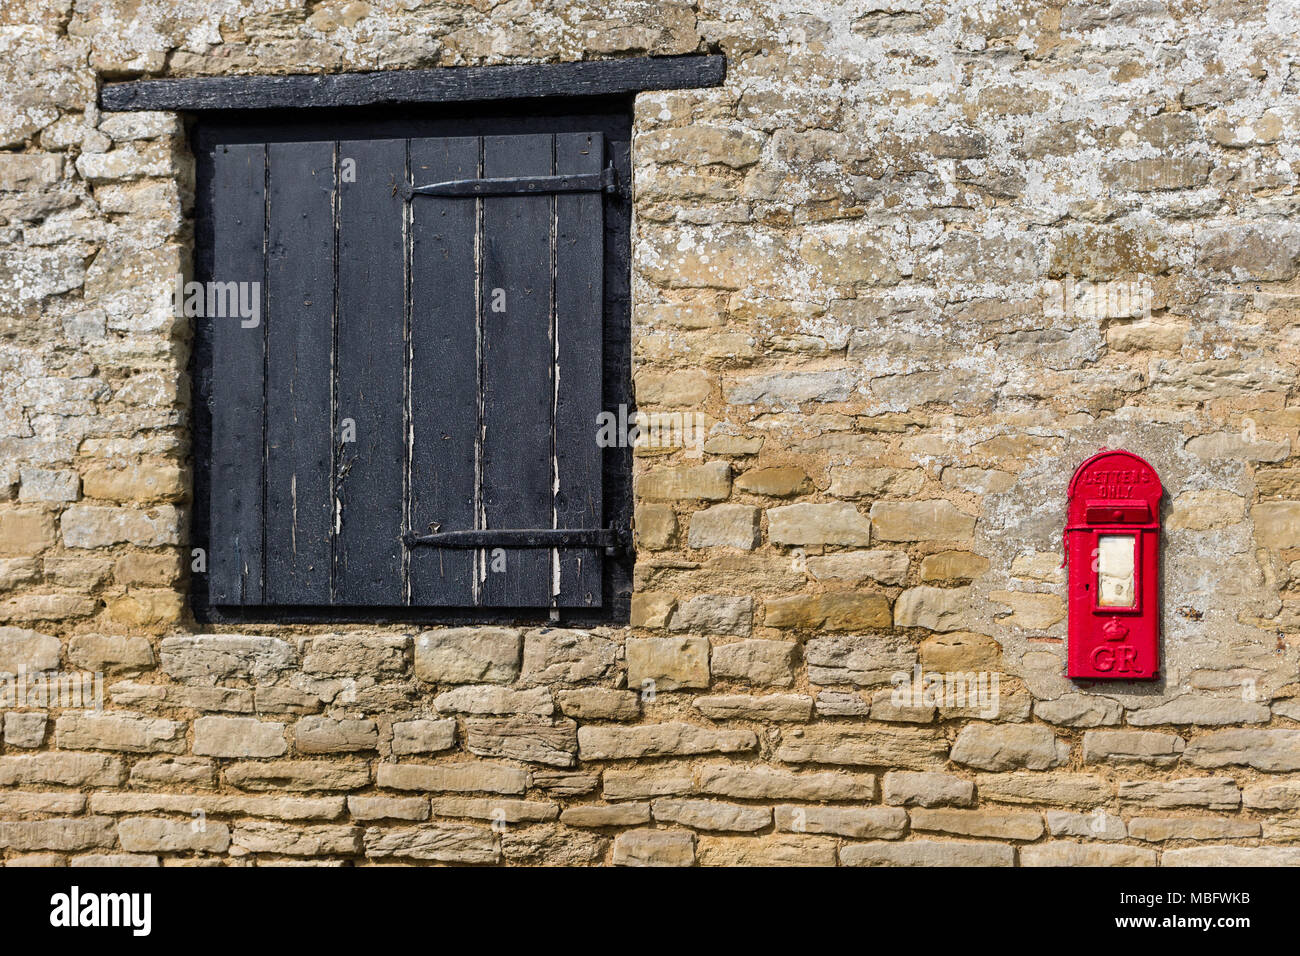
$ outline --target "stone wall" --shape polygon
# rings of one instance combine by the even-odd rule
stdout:
[[[1300,95],[1294,11],[1284,2],[924,3],[647,2],[9,0],[0,19],[0,669],[103,672],[104,710],[28,708],[6,712],[0,766],[0,852],[6,864],[490,863],[1135,864],[1300,863],[1300,516],[1297,172],[1300,168]],[[600,630],[320,626],[203,632],[188,615],[188,321],[171,318],[164,293],[191,261],[193,162],[178,116],[99,112],[97,86],[121,78],[410,68],[702,52],[729,56],[724,87],[638,96],[635,109],[634,354],[637,401],[648,412],[701,412],[710,431],[702,450],[648,447],[637,457],[637,566],[632,625]],[[1150,459],[1169,489],[1164,556],[1164,668],[1156,684],[1076,684],[1066,680],[1060,535],[1066,482],[1076,464],[1106,444]],[[998,677],[997,706],[897,699],[892,682],[916,669]]]

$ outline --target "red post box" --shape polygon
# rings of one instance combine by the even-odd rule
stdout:
[[[1068,569],[1068,677],[1075,679],[1109,679],[1150,680],[1159,677],[1159,607],[1160,501],[1164,490],[1154,469],[1144,459],[1122,450],[1104,450],[1080,464],[1069,483],[1067,521],[1064,533],[1065,558]]]

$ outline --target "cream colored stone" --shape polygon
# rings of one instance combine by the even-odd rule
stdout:
[[[1018,555],[1013,559],[1010,571],[1012,578],[1022,578],[1056,584],[1065,583],[1065,572],[1062,555],[1057,552],[1036,552]]]
[[[697,500],[719,501],[729,497],[731,484],[730,467],[726,462],[710,462],[702,465],[677,466],[657,469],[641,476],[637,486],[638,494],[647,501]]]
[[[894,502],[878,501],[871,506],[871,517],[877,537],[887,541],[961,540],[970,538],[975,530],[975,519],[961,512],[951,503],[945,500]]]
[[[637,136],[638,154],[652,160],[697,165],[717,163],[737,168],[751,165],[758,160],[763,138],[746,129],[735,130],[703,125],[682,128],[668,128]]]
[[[1266,440],[1235,432],[1218,432],[1192,438],[1186,444],[1186,450],[1191,454],[1203,459],[1237,459],[1260,462],[1277,462],[1289,456],[1291,445],[1289,440],[1279,441]]]
[[[915,831],[927,831],[1007,841],[1014,840],[1035,840],[1045,832],[1042,816],[1035,812],[994,810],[934,809],[919,807],[910,811],[911,828]]]
[[[618,836],[614,843],[613,862],[615,866],[691,866],[695,860],[694,834],[686,830],[657,829],[630,830]]]
[[[1046,630],[1065,619],[1066,609],[1064,601],[1057,594],[1014,591],[996,591],[989,594],[990,600],[1011,609],[1011,614],[1002,618],[1002,622],[1009,625],[1030,630]]]
[[[1204,531],[1226,527],[1245,519],[1244,499],[1240,496],[1223,490],[1208,489],[1183,493],[1174,499],[1166,527],[1170,530]]]
[[[829,493],[834,497],[852,499],[875,498],[887,493],[902,496],[914,495],[923,484],[923,473],[918,470],[897,471],[892,469],[874,468],[857,468],[845,466],[832,466]]]
[[[832,554],[807,557],[806,564],[810,577],[820,581],[841,581],[854,584],[870,579],[886,585],[902,585],[910,562],[905,552],[897,551],[865,551]]]
[[[55,530],[54,515],[36,508],[0,509],[0,554],[27,555],[35,554],[55,544]]]
[[[712,672],[715,678],[730,679],[752,684],[788,687],[794,682],[794,670],[799,658],[800,646],[797,642],[751,639],[717,645],[713,648],[711,662]]]
[[[891,622],[891,613],[888,599],[882,594],[865,591],[844,591],[821,594],[770,599],[765,606],[764,625],[785,629],[838,631],[881,628],[888,627]]]
[[[121,501],[176,500],[185,495],[187,476],[178,464],[171,463],[141,463],[127,468],[113,468],[98,466],[87,470],[82,477],[82,493],[88,498]]]
[[[73,636],[68,646],[69,659],[83,669],[113,674],[136,673],[154,668],[156,662],[152,647],[147,639],[137,636],[131,637],[95,634]]]
[[[640,627],[654,629],[666,627],[670,617],[677,604],[677,600],[673,595],[657,592],[637,591],[632,596],[629,623],[634,627]]]
[[[801,503],[767,510],[769,540],[775,545],[788,546],[811,545],[836,545],[865,546],[871,542],[871,521],[848,503],[830,504]]]
[[[931,772],[892,771],[884,775],[884,802],[891,805],[931,807],[946,806],[966,807],[974,803],[975,788],[973,782],[950,774]]]
[[[1106,844],[1090,844],[1056,840],[1023,847],[1020,852],[1021,866],[1078,867],[1155,866],[1157,862],[1156,852],[1148,849]]]
[[[787,694],[772,694],[761,696],[735,695],[702,696],[695,699],[694,705],[703,715],[713,720],[741,719],[778,722],[803,721],[810,719],[813,708],[813,701],[811,697]]]
[[[785,498],[805,493],[811,488],[811,483],[806,473],[801,468],[787,466],[752,469],[741,474],[735,480],[735,486],[738,490],[757,495]]]
[[[773,836],[703,836],[699,838],[699,861],[702,866],[748,867],[769,866],[789,867],[794,866],[832,866],[835,860],[835,841],[825,837],[794,835],[777,835]]]
[[[756,749],[757,740],[753,732],[740,730],[718,730],[677,722],[658,724],[644,724],[631,727],[585,726],[579,729],[579,749],[582,760],[598,760],[712,753],[735,753]]]
[[[113,566],[113,575],[116,582],[123,585],[165,586],[173,584],[181,577],[181,559],[178,553],[160,554],[145,552],[131,552],[117,558]]]
[[[735,504],[721,504],[693,513],[690,518],[690,528],[688,536],[688,547],[695,548],[726,547],[742,550],[752,550],[760,544],[760,510],[754,507]]]
[[[636,392],[639,406],[665,406],[679,408],[700,406],[708,399],[711,389],[711,377],[701,370],[679,370],[662,374],[646,372],[639,373],[636,378]]]
[[[899,627],[918,627],[936,631],[959,631],[970,627],[971,588],[940,588],[928,586],[920,586],[905,590],[899,596],[895,604],[893,623]]]
[[[1083,747],[1084,763],[1145,763],[1157,766],[1170,766],[1177,762],[1185,748],[1186,742],[1177,735],[1143,731],[1089,731],[1084,734]]]
[[[639,503],[635,512],[635,527],[638,546],[651,550],[663,550],[673,546],[677,535],[677,520],[670,505]]]
[[[1300,501],[1268,501],[1256,504],[1252,510],[1256,539],[1261,547],[1280,549],[1300,547]]]
[[[946,551],[926,556],[921,562],[920,571],[921,581],[967,581],[980,577],[989,567],[988,559],[972,553],[963,551]]]
[[[923,640],[918,649],[918,657],[924,671],[943,673],[963,671],[995,672],[1001,670],[1001,647],[993,637],[964,631],[931,635]]]
[[[703,688],[709,685],[709,644],[707,639],[687,637],[642,638],[627,638],[628,683],[633,687],[644,688],[649,683],[657,690],[668,691],[686,688]]]
[[[174,507],[167,505],[145,510],[126,507],[121,508],[92,505],[74,505],[63,513],[60,523],[64,544],[69,547],[86,548],[105,547],[126,543],[144,547],[154,547],[180,544],[181,538],[180,515]]]

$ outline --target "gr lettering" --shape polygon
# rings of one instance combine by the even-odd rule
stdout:
[[[1098,671],[1106,673],[1134,673],[1138,671],[1138,656],[1137,649],[1131,645],[1122,644],[1097,647],[1092,654],[1092,664]]]

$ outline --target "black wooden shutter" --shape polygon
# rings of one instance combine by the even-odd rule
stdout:
[[[213,604],[256,605],[264,601],[263,549],[264,527],[263,466],[265,386],[264,314],[258,327],[227,317],[212,316],[199,320],[210,322],[212,347],[210,510],[208,568],[209,599]],[[266,146],[258,145],[221,146],[213,156],[213,240],[214,282],[256,283],[261,296],[265,274]]]
[[[235,316],[208,316],[212,346],[209,601],[218,605],[497,608],[599,607],[602,593],[603,502],[596,428],[602,388],[604,141],[599,133],[566,133],[454,138],[222,145],[214,153],[212,173],[213,282],[259,282],[262,320],[255,326]]]

